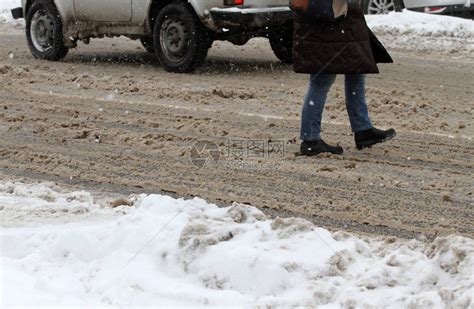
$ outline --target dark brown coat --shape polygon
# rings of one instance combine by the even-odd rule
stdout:
[[[380,73],[376,63],[392,63],[392,59],[386,50],[367,26],[362,10],[356,6],[350,5],[348,11],[347,16],[339,18],[333,22],[323,22],[315,20],[311,20],[295,12],[294,23],[294,34],[293,55],[294,69],[296,73],[325,74],[353,74]]]

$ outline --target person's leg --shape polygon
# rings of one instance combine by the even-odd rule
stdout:
[[[311,75],[309,87],[305,100],[302,113],[301,134],[301,138],[303,141],[300,148],[300,154],[308,156],[313,156],[322,153],[343,154],[343,149],[339,146],[332,146],[325,143],[321,138],[321,126],[322,116],[328,93],[336,78],[336,74],[323,74],[319,75]]]
[[[304,141],[316,141],[321,140],[321,126],[322,116],[328,93],[336,78],[336,74],[321,74],[317,75],[313,74],[310,77],[309,88],[303,105],[301,125],[301,133],[300,138]]]
[[[372,128],[372,124],[369,116],[368,109],[365,97],[365,75],[361,74],[349,74],[345,76],[345,88],[346,104],[347,110],[349,117],[352,130],[355,133],[363,131]]]
[[[391,139],[396,136],[396,132],[394,129],[382,130],[373,127],[368,112],[365,96],[365,75],[359,74],[354,74],[352,75],[345,75],[345,82],[346,104],[352,130],[355,134],[354,135],[356,146],[359,150]]]

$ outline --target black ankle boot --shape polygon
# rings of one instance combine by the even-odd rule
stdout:
[[[359,150],[370,147],[373,145],[387,141],[395,137],[397,132],[393,129],[384,130],[380,130],[375,128],[372,128],[367,130],[355,133],[355,141],[357,149]]]
[[[329,153],[333,154],[342,155],[343,153],[343,148],[339,146],[333,146],[326,144],[323,140],[320,140],[316,141],[303,141],[301,145],[300,150],[301,155],[308,156],[313,156],[317,155],[321,153]]]

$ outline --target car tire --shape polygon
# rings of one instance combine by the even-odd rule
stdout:
[[[367,14],[371,15],[382,14],[387,14],[390,12],[399,12],[403,10],[403,4],[402,0],[365,0],[364,3],[364,13]]]
[[[289,64],[293,63],[292,55],[293,39],[293,22],[284,25],[271,31],[268,35],[271,47],[274,53],[279,60],[285,64]]]
[[[156,53],[156,51],[154,47],[154,41],[153,37],[144,37],[139,39],[141,40],[140,41],[145,50],[150,53]]]
[[[58,11],[52,1],[44,0],[36,0],[28,11],[26,18],[26,34],[28,46],[33,56],[39,59],[54,61],[60,60],[66,56],[68,52],[68,48],[64,46],[63,28],[61,19]]]
[[[154,28],[154,44],[157,56],[160,62],[168,72],[182,73],[191,72],[204,63],[207,56],[210,44],[210,37],[209,32],[204,26],[194,12],[191,6],[187,3],[173,3],[164,7],[158,14]]]

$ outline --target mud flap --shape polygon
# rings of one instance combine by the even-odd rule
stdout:
[[[23,9],[22,7],[17,7],[19,8],[15,8],[11,10],[11,13],[14,19],[19,19],[24,18]]]

